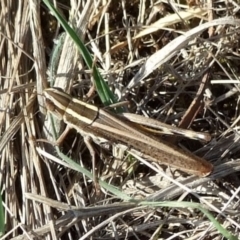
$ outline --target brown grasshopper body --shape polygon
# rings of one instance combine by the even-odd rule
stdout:
[[[57,89],[49,88],[44,91],[47,109],[53,114],[64,121],[69,127],[75,128],[78,132],[84,136],[91,136],[93,140],[97,138],[96,142],[107,141],[111,143],[122,144],[142,154],[146,159],[176,168],[188,173],[200,176],[207,176],[212,172],[213,168],[212,164],[201,158],[187,151],[185,151],[171,144],[152,136],[146,129],[141,127],[141,125],[149,125],[143,122],[149,122],[149,119],[144,117],[140,117],[141,121],[137,120],[135,124],[123,115],[118,116],[118,115],[81,101]],[[152,123],[163,125],[165,127],[158,127],[163,130],[167,125],[155,120]],[[185,132],[182,128],[181,132]],[[169,129],[173,128],[171,125]]]

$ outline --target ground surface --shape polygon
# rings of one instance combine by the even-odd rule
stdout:
[[[51,136],[53,124],[59,133],[66,126],[46,115],[45,100],[42,94],[43,89],[51,86],[60,87],[73,96],[100,107],[104,107],[97,93],[98,89],[93,87],[92,70],[87,67],[76,46],[43,2],[33,1],[18,2],[0,0],[0,50],[1,58],[0,74],[1,78],[0,101],[0,151],[1,155],[0,186],[4,212],[0,217],[1,225],[5,224],[3,239],[152,239],[240,239],[239,211],[240,159],[238,126],[239,122],[239,27],[240,23],[238,19],[240,7],[238,1],[211,1],[201,2],[197,1],[181,2],[133,0],[129,1],[88,1],[84,3],[80,1],[57,1],[57,9],[70,24],[89,50],[93,60],[93,65],[97,67],[103,78],[119,102],[128,101],[123,107],[126,111],[162,121],[168,124],[210,134],[212,140],[207,142],[179,138],[175,136],[164,136],[165,140],[188,150],[212,163],[215,169],[210,175],[200,178],[152,161],[145,162],[143,158],[131,155],[111,142],[105,145],[92,143],[96,158],[95,174],[97,181],[93,182],[91,157],[81,135],[72,129],[59,147],[64,156],[60,156]],[[161,138],[153,132],[154,138]],[[65,158],[70,157],[73,162]]]

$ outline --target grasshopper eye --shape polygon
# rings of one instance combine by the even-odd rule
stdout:
[[[55,107],[54,103],[49,99],[45,98],[47,99],[45,101],[47,110],[51,112],[54,112],[56,108]]]
[[[57,118],[62,119],[64,114],[64,112],[55,105],[54,102],[47,98],[46,99],[45,101],[47,110],[57,117]]]
[[[43,93],[45,97],[46,109],[47,107],[48,111],[55,115],[57,118],[61,119],[63,118],[67,107],[71,101],[71,97],[65,93],[56,89],[52,88],[47,88],[49,89],[45,89]]]

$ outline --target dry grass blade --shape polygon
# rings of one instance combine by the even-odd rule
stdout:
[[[72,27],[91,53],[94,64],[118,99],[129,102],[128,107],[124,106],[128,116],[135,113],[153,119],[149,125],[142,124],[151,130],[156,119],[176,127],[180,124],[190,125],[189,134],[194,131],[196,137],[200,131],[203,140],[212,138],[210,142],[202,142],[186,139],[173,139],[170,134],[170,141],[177,140],[180,146],[206,159],[214,165],[214,171],[210,176],[202,178],[185,175],[181,172],[157,163],[146,162],[144,158],[128,154],[132,149],[121,148],[121,144],[104,143],[99,140],[93,147],[95,151],[96,169],[92,169],[90,154],[81,136],[72,130],[59,148],[63,154],[57,159],[55,146],[47,141],[52,139],[50,117],[46,117],[45,100],[42,93],[46,87],[60,87],[73,96],[102,108],[101,102],[92,83],[92,70],[86,70],[86,65],[73,42],[47,8],[43,1],[11,1],[0,0],[0,186],[5,218],[0,218],[0,227],[5,224],[5,232],[1,239],[100,239],[152,239],[156,238],[167,239],[240,239],[240,206],[239,201],[240,191],[239,106],[240,90],[239,50],[240,22],[238,16],[240,7],[237,1],[177,1],[148,1],[144,0],[116,1],[109,0],[101,1],[53,1],[57,10]],[[74,167],[63,161],[64,157],[73,159]],[[94,170],[99,181],[94,184],[91,179]],[[61,132],[61,123],[54,122],[57,132]],[[155,140],[160,137],[152,131]],[[82,175],[78,169],[86,170]],[[128,202],[122,202],[125,196]],[[196,203],[200,208],[193,207]],[[169,136],[163,136],[164,140]]]
[[[1,137],[0,142],[0,152],[2,152],[4,148],[15,135],[19,129],[21,125],[24,122],[24,113],[22,112],[13,120],[8,128]],[[33,112],[33,106],[34,102],[36,99],[36,92],[33,92],[32,96],[30,98],[25,110],[26,115],[25,116],[28,116],[30,112]]]
[[[29,193],[25,193],[26,198],[35,201],[39,202],[43,204],[46,204],[50,206],[59,210],[69,211],[73,213],[75,217],[83,218],[87,218],[97,216],[101,216],[115,213],[127,210],[127,209],[131,209],[137,206],[137,203],[129,203],[109,204],[97,206],[89,207],[82,207],[82,208],[74,206],[70,206],[70,205],[41,196]]]
[[[201,18],[207,13],[206,9],[201,8],[197,8],[195,9],[188,9],[184,11],[175,13],[170,15],[168,15],[151,24],[150,26],[146,26],[146,29],[145,29],[141,31],[135,36],[131,39],[135,40],[140,38],[158,31],[159,30],[163,29],[183,21],[187,21],[191,19],[199,16]],[[127,42],[120,42],[111,48],[111,52],[112,50],[113,52],[127,45]]]
[[[130,89],[140,83],[140,81],[147,77],[153,71],[160,66],[165,63],[173,57],[176,53],[178,51],[183,48],[192,40],[205,30],[211,27],[216,26],[228,24],[229,25],[240,25],[240,21],[229,17],[227,18],[217,19],[207,23],[198,26],[190,30],[172,41],[167,45],[163,48],[155,53],[156,54],[151,55],[139,71],[129,83],[126,89]]]

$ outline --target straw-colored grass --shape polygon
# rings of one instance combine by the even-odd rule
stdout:
[[[240,22],[238,18],[240,6],[237,1],[191,1],[187,2],[134,0],[126,1],[62,1],[55,5],[56,11],[51,14],[48,1],[6,1],[0,0],[0,52],[1,56],[0,75],[1,79],[0,92],[0,166],[0,187],[1,191],[0,208],[0,227],[1,239],[220,239],[240,239],[240,204],[239,183],[240,157],[238,125],[239,119],[239,33]],[[47,113],[42,92],[46,87],[60,87],[71,95],[101,107],[116,102],[129,102],[118,109],[157,119],[168,124],[211,134],[212,140],[207,143],[165,136],[166,140],[179,145],[210,161],[215,166],[212,175],[201,178],[183,173],[178,170],[147,161],[110,143],[105,146],[92,143],[96,158],[96,168],[92,169],[91,156],[81,136],[73,129],[59,147],[53,144],[66,126]],[[81,45],[80,39],[87,48],[88,52]],[[98,181],[93,181],[93,171]]]

